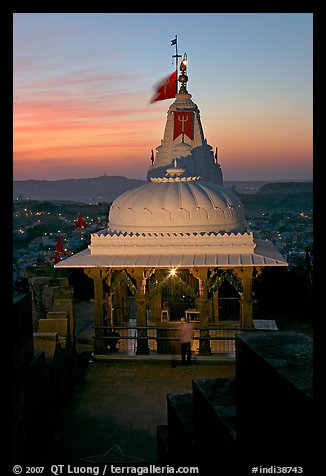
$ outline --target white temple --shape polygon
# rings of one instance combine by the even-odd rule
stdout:
[[[144,325],[145,304],[150,307],[153,322],[160,321],[163,305],[162,290],[171,276],[171,269],[183,282],[183,291],[187,286],[195,288],[197,295],[195,306],[198,311],[200,326],[219,322],[218,290],[223,280],[228,279],[231,284],[236,284],[240,304],[239,326],[252,326],[252,280],[255,273],[265,266],[287,266],[287,262],[272,243],[267,240],[255,239],[246,222],[244,206],[237,195],[224,186],[221,169],[204,137],[198,108],[191,100],[191,96],[186,89],[186,65],[181,63],[179,80],[181,87],[169,109],[163,140],[157,150],[155,161],[148,171],[148,183],[129,190],[115,199],[110,207],[108,227],[91,235],[91,242],[87,249],[56,264],[54,268],[83,268],[86,274],[94,280],[95,292],[95,322],[97,326],[103,325],[103,281],[109,286],[111,298],[110,307],[117,298],[117,287],[128,287],[135,294],[137,309],[137,325]],[[207,306],[209,300],[213,304]],[[100,343],[97,351],[101,351]]]

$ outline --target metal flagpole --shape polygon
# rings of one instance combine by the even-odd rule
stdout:
[[[175,39],[171,40],[171,46],[175,45],[176,50],[176,54],[171,56],[173,57],[171,58],[176,58],[176,78],[178,78],[178,58],[181,58],[181,55],[178,55],[177,42],[177,35],[175,35]],[[176,80],[176,93],[178,93],[178,80]]]

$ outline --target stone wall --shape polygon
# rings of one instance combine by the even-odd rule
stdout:
[[[12,444],[12,460],[13,464],[20,463],[36,463],[39,456],[50,440],[51,434],[50,418],[52,411],[52,404],[50,396],[50,373],[45,361],[44,353],[36,351],[33,358],[25,367],[23,373],[19,375],[14,375],[13,397]]]
[[[12,317],[12,332],[13,340],[12,344],[13,356],[13,372],[16,374],[23,371],[24,367],[31,361],[34,355],[33,338],[32,309],[31,293],[19,294],[18,293],[14,295],[14,303]],[[6,319],[7,314],[5,312],[4,321],[9,320],[9,315]]]
[[[76,357],[74,345],[74,328],[73,291],[66,278],[55,279],[50,276],[35,276],[30,276],[31,290],[25,294],[15,297],[14,304],[13,348],[14,353],[13,420],[13,463],[37,463],[53,438],[57,423],[73,389],[74,380],[76,369]]]
[[[251,474],[254,466],[261,474],[260,467],[268,469],[267,473],[285,473],[279,467],[295,467],[299,473],[309,476],[318,475],[313,470],[314,461],[319,456],[316,447],[318,443],[313,408],[313,367],[312,363],[313,351],[313,340],[304,334],[293,332],[263,332],[245,333],[236,337],[236,377],[231,379],[193,379],[192,394],[168,394],[167,399],[168,425],[157,426],[157,441],[158,463],[183,465],[194,464],[199,466],[201,474],[218,474],[222,476],[246,475]]]
[[[253,462],[267,466],[274,465],[283,466],[305,466],[311,457],[310,444],[315,436],[315,421],[313,413],[313,340],[304,334],[295,332],[262,332],[255,334],[246,334],[236,337],[236,374],[237,388],[236,397],[237,419],[237,443],[248,462]]]

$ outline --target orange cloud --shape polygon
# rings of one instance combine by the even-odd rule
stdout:
[[[162,133],[164,119],[159,110],[150,107],[145,93],[107,94],[107,82],[115,80],[115,76],[105,75],[89,75],[84,77],[66,76],[54,80],[40,81],[30,84],[27,88],[17,87],[15,93],[14,116],[14,162],[18,168],[22,166],[22,161],[31,160],[36,161],[46,158],[46,160],[61,159],[72,163],[76,160],[89,160],[90,153],[94,159],[114,160],[128,153],[132,156],[145,154],[154,147]],[[70,86],[87,85],[87,91],[83,89],[77,91]],[[103,90],[98,86],[105,82]]]

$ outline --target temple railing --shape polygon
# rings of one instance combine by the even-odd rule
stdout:
[[[137,348],[139,341],[145,342],[149,352],[153,354],[173,354],[179,351],[178,347],[179,341],[177,334],[177,326],[172,327],[152,326],[143,327],[139,326],[121,326],[115,325],[114,330],[119,333],[117,351],[133,355],[137,354]],[[194,335],[192,343],[192,351],[193,355],[201,355],[202,344],[205,344],[204,348],[209,349],[209,354],[227,353],[231,353],[235,352],[235,335],[250,332],[259,332],[261,329],[230,326],[212,326],[208,327],[194,326]],[[110,353],[110,344],[118,338],[105,335],[108,329],[106,326],[95,326],[96,336],[92,336],[94,340],[101,339],[105,341],[105,348],[108,348],[108,353]],[[273,329],[266,329],[266,331],[273,331]]]

